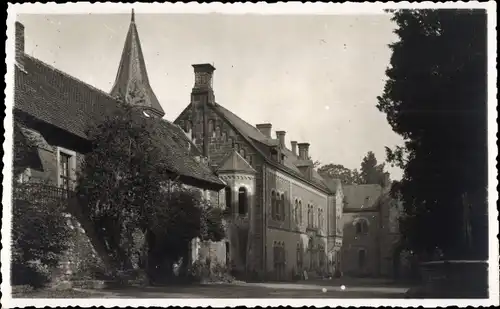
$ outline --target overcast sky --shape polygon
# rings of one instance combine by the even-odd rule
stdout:
[[[211,63],[215,66],[214,89],[217,102],[252,124],[271,122],[274,130],[286,130],[287,145],[292,140],[311,143],[310,154],[323,164],[332,163],[342,164],[349,168],[358,168],[363,157],[369,150],[374,151],[379,162],[386,160],[384,146],[392,147],[401,143],[401,138],[393,133],[384,115],[376,109],[376,97],[382,93],[385,80],[385,70],[389,63],[391,53],[387,45],[397,38],[392,32],[395,26],[388,15],[368,15],[276,16],[203,14],[198,15],[136,14],[136,22],[151,84],[169,120],[173,121],[189,103],[194,77],[191,65],[197,63]],[[113,84],[130,20],[130,15],[119,14],[107,15],[82,14],[78,15],[20,15],[18,19],[25,25],[25,47],[27,53],[96,87],[109,92]],[[399,169],[388,167],[393,179],[399,179],[402,173]]]

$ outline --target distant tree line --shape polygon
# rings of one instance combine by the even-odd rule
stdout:
[[[319,167],[318,171],[322,176],[335,179],[339,179],[344,185],[361,184],[378,184],[382,186],[385,186],[389,184],[390,177],[389,173],[385,171],[385,163],[378,164],[375,154],[370,150],[362,160],[360,170],[356,169],[350,169],[340,164],[331,163]]]

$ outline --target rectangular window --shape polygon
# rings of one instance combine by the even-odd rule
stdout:
[[[361,269],[363,269],[365,265],[366,251],[364,249],[360,249],[358,252],[358,267]]]
[[[65,190],[67,190],[71,189],[70,182],[71,182],[70,165],[71,156],[65,153],[61,152],[60,153],[59,171],[60,183],[60,187]]]

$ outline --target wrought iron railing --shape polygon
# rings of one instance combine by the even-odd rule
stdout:
[[[74,191],[58,187],[53,185],[40,183],[22,183],[18,184],[15,184],[13,188],[13,199],[31,202],[62,202],[71,198],[76,195]]]

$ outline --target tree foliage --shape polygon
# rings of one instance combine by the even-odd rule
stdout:
[[[385,163],[377,164],[377,160],[373,152],[369,151],[363,159],[361,163],[361,168],[359,173],[357,169],[349,169],[340,164],[329,164],[321,166],[318,171],[321,175],[328,178],[339,179],[344,185],[361,184],[379,184],[385,187],[390,173],[384,171]]]
[[[77,190],[86,213],[96,227],[101,241],[105,244],[117,267],[121,269],[131,269],[133,255],[141,253],[141,266],[151,269],[166,262],[170,263],[168,267],[180,257],[187,256],[189,241],[196,237],[204,239],[219,240],[223,237],[222,215],[207,202],[197,190],[186,188],[175,181],[176,175],[172,172],[171,156],[161,140],[161,119],[147,117],[129,105],[123,104],[118,109],[106,116],[104,120],[90,128],[88,134],[92,141],[92,151],[87,154],[81,168]],[[134,235],[137,231],[143,234],[146,241],[142,248],[134,248]]]
[[[378,109],[387,115],[387,119],[393,130],[404,138],[405,146],[387,150],[387,160],[404,169],[404,176],[398,187],[405,206],[405,215],[401,225],[407,246],[420,253],[431,252],[438,247],[448,257],[478,256],[484,258],[487,252],[486,193],[487,182],[486,93],[487,60],[486,49],[486,15],[484,10],[398,10],[393,13],[393,20],[397,26],[398,41],[390,45],[392,52],[390,66],[386,72],[388,78],[383,93],[378,99]],[[468,247],[464,231],[467,226],[472,226],[473,245]],[[470,209],[463,204],[472,205]]]
[[[342,183],[346,185],[357,184],[362,183],[359,173],[356,169],[352,170],[347,168],[342,165],[338,164],[327,164],[320,167],[318,170],[319,174],[328,178],[339,179]]]
[[[377,164],[378,163],[374,153],[370,150],[363,159],[361,163],[360,176],[362,180],[362,183],[367,184],[379,184],[383,186],[387,184],[388,180],[388,173],[384,171],[385,163]]]

